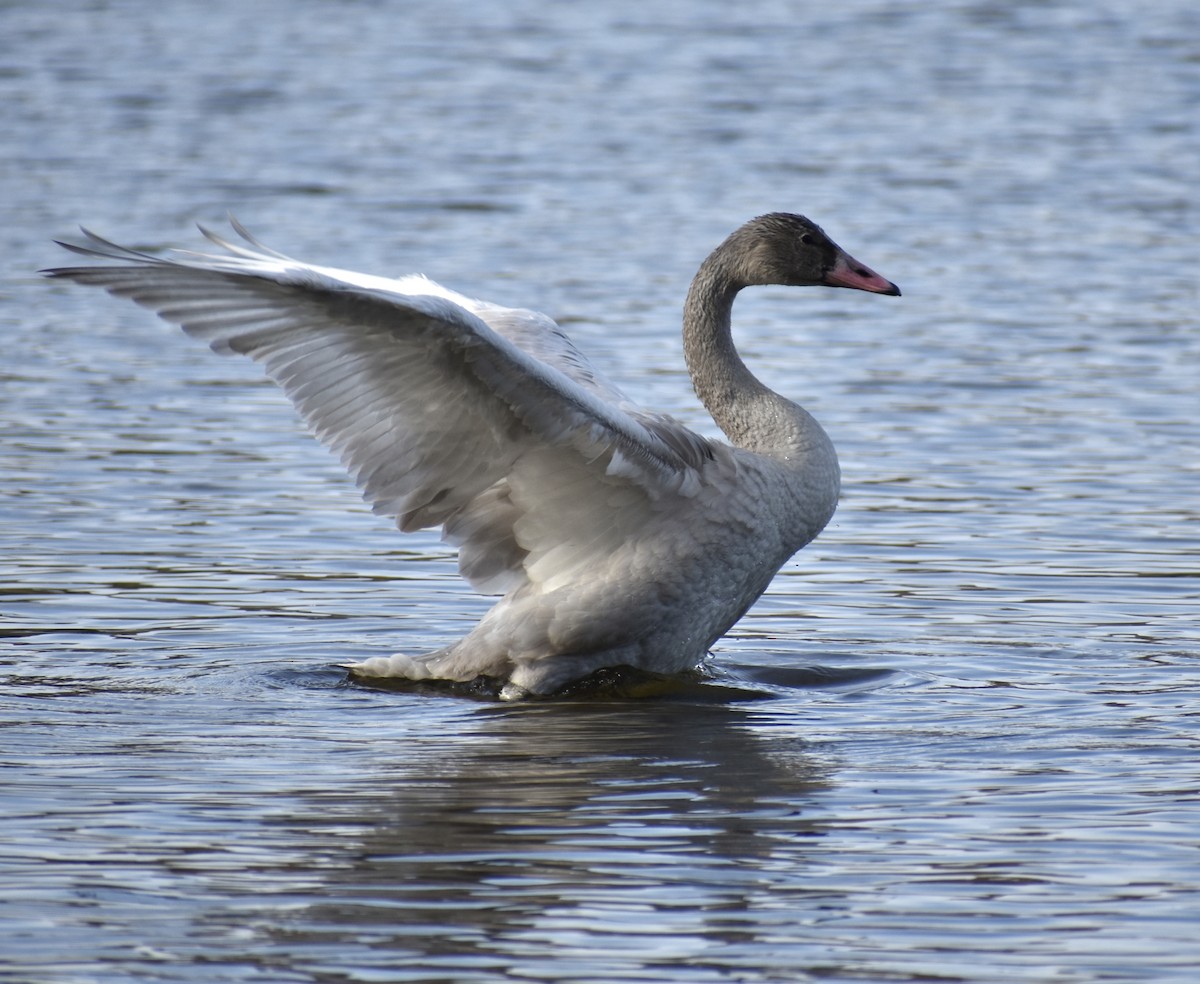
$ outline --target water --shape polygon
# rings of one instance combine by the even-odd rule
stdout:
[[[1195,164],[1200,157],[1200,18],[1194,4],[1040,3],[646,4],[212,2],[7,4],[0,12],[3,292],[0,296],[0,663],[0,980],[26,983],[263,981],[1192,981],[1200,960],[1199,741],[1200,502]],[[230,209],[270,243],[303,257],[381,273],[420,269],[466,292],[549,311],[638,399],[711,431],[683,376],[676,325],[685,285],[703,253],[750,214],[783,208],[808,212],[855,255],[904,287],[900,300],[842,292],[758,290],[738,302],[738,340],[764,378],[817,412],[841,450],[847,493],[832,525],[715,651],[716,682],[663,699],[573,701],[517,706],[347,686],[335,663],[439,645],[464,632],[485,606],[458,582],[451,553],[430,534],[401,537],[374,516],[253,366],[216,358],[128,304],[33,277],[77,223],[148,246],[195,244],[192,221],[219,224]]]

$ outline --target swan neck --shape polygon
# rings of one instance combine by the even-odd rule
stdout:
[[[746,284],[732,273],[719,249],[703,263],[692,284],[685,305],[683,334],[685,359],[696,393],[714,420],[734,445],[762,453],[785,452],[798,444],[810,444],[802,432],[817,424],[801,408],[768,388],[753,375],[741,359],[732,340],[732,308],[737,295]]]

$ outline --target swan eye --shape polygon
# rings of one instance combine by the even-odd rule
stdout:
[[[810,233],[803,233],[800,238],[800,242],[805,245],[816,245],[816,238]]]

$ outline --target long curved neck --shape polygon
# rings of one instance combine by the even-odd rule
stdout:
[[[751,451],[789,458],[792,453],[810,453],[818,447],[832,454],[832,446],[816,421],[802,408],[766,387],[750,372],[735,349],[731,334],[731,316],[734,299],[745,283],[731,269],[720,248],[705,260],[691,285],[685,305],[683,334],[685,359],[697,396],[733,444]]]

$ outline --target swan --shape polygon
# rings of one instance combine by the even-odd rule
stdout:
[[[464,639],[425,655],[375,656],[347,667],[354,676],[489,683],[502,700],[553,694],[601,670],[625,666],[667,676],[694,668],[762,593],[783,564],[824,529],[837,504],[841,474],[832,442],[809,412],[763,385],[740,359],[731,337],[731,310],[738,291],[750,285],[832,286],[898,296],[901,290],[838,247],[815,223],[800,215],[772,212],[742,224],[702,262],[687,294],[683,316],[684,356],[695,391],[729,443],[700,436],[669,416],[640,408],[590,362],[554,321],[542,314],[470,299],[417,274],[393,279],[302,263],[266,247],[231,217],[239,243],[201,227],[200,231],[225,253],[147,254],[117,245],[83,229],[86,244],[58,243],[74,253],[114,263],[49,269],[44,275],[100,287],[151,309],[219,353],[249,355],[285,391],[318,439],[338,454],[376,513],[394,518],[401,532],[437,526],[457,549],[460,573],[479,592],[502,596]]]

